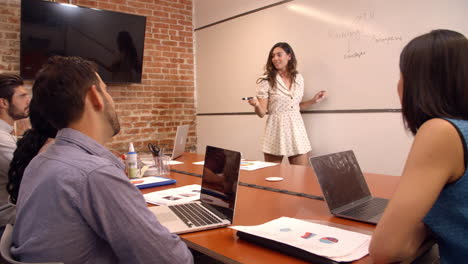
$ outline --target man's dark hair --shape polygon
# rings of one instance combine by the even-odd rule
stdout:
[[[460,33],[449,30],[434,30],[429,33],[417,37],[409,42],[404,48],[400,56],[400,69],[403,79],[402,113],[407,127],[414,135],[421,125],[428,120],[434,118],[443,118],[468,119],[468,39]]]
[[[69,57],[53,56],[42,67],[36,77],[33,87],[33,97],[37,101],[41,113],[55,128],[60,129],[67,127],[72,122],[80,118],[84,110],[84,99],[89,89],[92,85],[96,85],[100,90],[99,80],[96,74],[96,64],[78,57]]]
[[[5,74],[0,74],[0,98],[8,99],[6,101],[11,102],[12,97],[14,93],[14,90],[16,87],[24,85],[23,79],[20,76],[12,74],[7,74],[3,73]]]

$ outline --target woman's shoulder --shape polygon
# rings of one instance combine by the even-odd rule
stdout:
[[[415,136],[415,140],[418,141],[426,142],[425,147],[436,147],[437,145],[446,147],[450,145],[456,146],[460,141],[460,136],[464,137],[459,132],[459,128],[452,122],[446,119],[442,118],[433,118],[424,122],[419,128]]]
[[[266,74],[262,74],[264,75],[259,76],[258,80],[260,81],[264,81],[268,80],[268,75]]]
[[[449,175],[448,182],[453,182],[459,179],[464,174],[465,168],[465,157],[467,132],[463,133],[463,130],[450,119],[438,118],[432,118],[423,123],[419,128],[414,138],[413,148],[419,149],[418,153],[431,153],[432,164],[438,160],[450,165],[451,174]]]
[[[258,78],[256,82],[258,83],[256,84],[263,85],[269,84],[268,79],[268,75],[264,74],[262,75]]]
[[[295,82],[299,84],[303,84],[304,83],[304,79],[302,75],[303,74],[297,73],[295,77]]]
[[[438,133],[436,132],[443,133],[455,129],[453,122],[449,121],[448,119],[440,118],[433,118],[426,121],[419,127],[418,132],[422,132],[431,131],[431,133]]]
[[[435,117],[437,118],[432,118],[426,121],[421,125],[420,129],[422,128],[427,129],[434,130],[432,129],[443,130],[452,129],[455,127],[463,125],[468,125],[468,120],[463,120],[447,118]]]

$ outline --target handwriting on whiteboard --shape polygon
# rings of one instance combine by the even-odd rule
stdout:
[[[364,48],[361,47],[364,43],[377,45],[384,44],[389,44],[393,42],[399,42],[403,41],[403,37],[399,35],[384,33],[373,28],[376,18],[376,14],[374,10],[363,12],[356,16],[346,24],[346,30],[329,30],[328,37],[333,40],[342,41],[346,41],[346,49],[343,55],[343,59],[347,60],[350,59],[359,59],[367,55],[368,51]]]

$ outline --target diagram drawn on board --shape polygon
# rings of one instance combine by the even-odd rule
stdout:
[[[400,35],[395,35],[379,31],[374,28],[373,25],[376,21],[376,14],[375,10],[370,10],[357,15],[353,20],[349,22],[341,20],[341,23],[335,23],[347,29],[344,30],[329,30],[328,35],[331,40],[342,40],[346,41],[346,50],[343,55],[343,59],[359,59],[369,53],[362,45],[364,41],[371,41],[371,43],[380,44],[386,44],[397,41],[403,41],[403,37]]]

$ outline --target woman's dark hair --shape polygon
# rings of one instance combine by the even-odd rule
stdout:
[[[287,43],[283,42],[279,42],[274,45],[270,50],[265,68],[264,77],[259,78],[256,83],[258,83],[266,79],[272,88],[276,86],[276,80],[277,70],[273,64],[272,60],[273,54],[273,50],[278,47],[283,49],[286,53],[291,56],[291,60],[288,63],[287,67],[287,71],[293,84],[295,81],[296,75],[298,72],[296,68],[297,66],[297,62],[294,51],[291,46]]]
[[[13,156],[8,173],[8,179],[7,190],[10,195],[10,201],[15,204],[16,204],[18,197],[20,186],[25,169],[33,158],[36,156],[48,138],[55,138],[57,131],[52,125],[43,118],[37,108],[37,102],[32,98],[30,105],[30,113],[29,115],[32,128],[27,130],[24,134],[22,138],[18,140],[16,149]]]
[[[402,112],[406,126],[414,135],[421,125],[429,119],[440,117],[462,119],[468,119],[468,41],[465,36],[457,32],[449,30],[434,30],[410,41],[404,48],[400,56],[400,69],[403,81]]]

